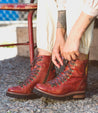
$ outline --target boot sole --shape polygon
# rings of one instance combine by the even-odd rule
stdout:
[[[39,98],[41,97],[33,93],[29,94],[19,94],[11,92],[6,92],[6,96],[13,97],[11,98],[24,99],[34,99]]]
[[[69,93],[65,95],[56,95],[48,93],[45,92],[39,89],[35,88],[33,90],[34,93],[40,96],[42,96],[48,98],[59,100],[72,99],[84,99],[85,97],[85,91],[80,91]]]

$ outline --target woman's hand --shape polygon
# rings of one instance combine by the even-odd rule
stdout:
[[[67,38],[63,51],[62,56],[66,59],[70,61],[70,60],[74,60],[78,58],[76,57],[79,56],[79,49],[80,41],[83,35],[87,28],[93,20],[95,18],[91,16],[86,14],[83,12],[81,12],[80,16],[78,18],[72,28],[70,32],[68,37]]]
[[[79,50],[80,40],[73,38],[68,37],[65,43],[64,47],[62,51],[62,56],[67,60],[71,61],[72,60],[76,60],[79,55]]]
[[[56,35],[56,39],[53,50],[52,55],[52,60],[55,65],[59,68],[61,67],[59,66],[64,64],[63,63],[61,56],[63,48],[65,43],[64,34],[61,29],[60,27],[57,31]]]

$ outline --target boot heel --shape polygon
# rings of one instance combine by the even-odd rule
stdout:
[[[85,94],[75,94],[77,95],[73,95],[73,99],[84,99],[85,98]]]

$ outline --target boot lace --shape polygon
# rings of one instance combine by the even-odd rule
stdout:
[[[31,82],[29,81],[33,81],[34,77],[35,79],[36,77],[40,71],[39,72],[39,68],[41,68],[41,67],[38,63],[38,62],[42,61],[42,56],[38,56],[40,57],[36,57],[33,61],[31,67],[33,68],[30,74],[26,79],[25,81],[20,83],[20,85],[22,88],[25,84],[25,86],[29,83]]]
[[[64,64],[65,68],[63,71],[64,72],[59,73],[59,75],[57,75],[57,77],[52,80],[48,82],[52,87],[57,86],[57,84],[61,85],[59,84],[64,83],[65,80],[66,82],[68,78],[69,80],[69,75],[72,75],[73,69],[71,67],[75,65],[74,61],[69,61],[71,62],[67,62],[67,64]],[[66,66],[68,66],[68,70],[66,70]]]

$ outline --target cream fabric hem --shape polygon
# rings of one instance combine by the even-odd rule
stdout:
[[[45,50],[49,52],[52,52],[56,37],[57,17],[58,19],[58,7],[57,3],[53,0],[43,0],[43,2],[40,0],[38,0],[38,4],[37,17],[37,47]],[[73,1],[73,4],[69,4],[68,2],[67,6],[68,6],[66,9],[66,15],[67,31],[67,36],[68,36],[73,25],[79,16],[81,12],[83,7],[83,3],[82,0],[74,0],[78,2],[78,5],[76,5]],[[79,47],[80,52],[85,53],[83,54],[88,54],[93,35],[92,35],[93,33],[94,21],[88,28],[84,34],[81,40],[80,45],[80,49]]]

